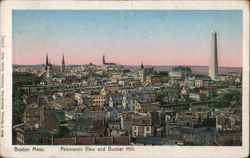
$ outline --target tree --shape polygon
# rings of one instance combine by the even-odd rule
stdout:
[[[170,79],[171,78],[167,76],[163,76],[162,78],[161,76],[161,83],[168,83]]]
[[[22,123],[22,116],[26,106],[23,101],[21,97],[22,97],[23,94],[17,86],[18,85],[13,85],[13,92],[12,97],[13,101],[12,106],[12,111],[13,125],[15,125],[21,123]]]
[[[232,106],[241,105],[242,103],[242,96],[241,92],[237,91],[229,91],[231,92],[226,92],[219,94],[216,98],[212,99],[212,101],[211,106],[214,107],[221,107]]]
[[[63,126],[59,128],[61,129],[60,130],[58,136],[59,137],[68,137],[70,134],[70,132],[68,128]]]
[[[156,97],[157,101],[158,101],[162,104],[166,104],[164,103],[172,105],[175,104],[173,103],[178,104],[180,97],[180,91],[178,89],[170,88],[165,88],[167,89],[157,91],[156,93]]]

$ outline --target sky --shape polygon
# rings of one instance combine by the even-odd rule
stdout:
[[[94,64],[101,65],[102,59],[102,55],[105,54],[106,62],[113,62],[124,65],[140,65],[142,61],[146,65],[176,65],[205,66],[209,66],[210,48],[210,34],[214,29],[217,33],[218,51],[218,61],[220,67],[242,67],[242,45],[243,41],[242,32],[243,27],[242,14],[241,10],[176,10],[14,10],[12,15],[13,17],[12,25],[13,29],[13,64],[31,65],[36,64],[44,64],[46,55],[48,52],[49,59],[52,64],[61,64],[63,54],[65,55],[65,64],[87,64],[91,62]]]

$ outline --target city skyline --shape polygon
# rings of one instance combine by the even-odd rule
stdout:
[[[101,65],[101,58],[104,53],[108,62],[113,62],[123,65],[140,65],[142,61],[144,65],[161,66],[179,65],[200,66],[208,66],[210,53],[210,34],[213,29],[218,33],[218,67],[242,67],[242,11],[174,11],[162,10],[142,11],[132,10],[126,11],[122,10],[108,11],[90,11],[13,11],[13,64],[30,65],[44,64],[44,57],[47,52],[52,64],[60,65],[63,53],[65,57],[65,65],[79,65],[92,63],[97,65]],[[31,43],[27,46],[27,42]]]

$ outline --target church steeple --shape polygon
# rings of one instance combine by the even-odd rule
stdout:
[[[64,72],[65,68],[65,64],[64,55],[64,53],[62,59],[61,71]]]
[[[104,66],[106,62],[105,59],[105,55],[103,54],[102,62]]]
[[[48,59],[48,52],[46,55],[46,66],[49,64]]]
[[[144,66],[142,61],[141,64],[141,69],[144,69]]]

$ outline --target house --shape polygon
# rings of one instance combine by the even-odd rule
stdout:
[[[118,130],[113,130],[110,132],[110,136],[116,137],[119,136],[128,136],[128,134],[129,136],[128,131],[124,130],[122,130],[116,129]]]
[[[195,80],[195,86],[196,88],[200,88],[204,86],[203,80],[202,79],[199,79]]]
[[[109,93],[107,94],[106,95],[106,105],[107,103],[110,107],[114,107],[122,104],[122,94],[118,93]]]
[[[106,101],[106,99],[105,95],[94,94],[89,96],[91,97],[93,101],[93,105],[96,106],[103,107]]]
[[[237,84],[235,84],[231,83],[231,85],[230,83],[228,87],[229,91],[233,91],[237,90],[237,86],[238,88]]]
[[[83,113],[78,111],[74,109],[72,110],[65,111],[65,119],[68,120],[78,120],[82,118],[83,118]]]
[[[186,86],[192,88],[196,87],[195,86],[195,77],[186,77],[184,81],[185,85]]]
[[[186,127],[192,127],[192,129],[195,125],[199,124],[199,120],[197,114],[196,116],[195,112],[191,111],[186,111],[183,113],[178,113],[176,117],[176,120],[179,125]]]
[[[74,126],[73,129],[73,135],[80,136],[91,136],[90,129],[92,120],[94,119],[89,117],[84,117],[86,118],[83,118],[79,120],[73,121],[72,124]]]
[[[176,123],[167,123],[166,126],[166,137],[167,139],[182,140],[182,127]]]
[[[148,93],[142,93],[139,95],[138,102],[143,103],[151,103],[156,102],[156,97],[155,93],[151,92],[146,92]]]
[[[203,81],[203,85],[206,89],[208,87],[215,86],[215,81],[213,80],[208,79],[204,79]]]
[[[219,74],[218,77],[218,79],[222,81],[226,81],[228,79],[226,74]]]
[[[152,112],[159,109],[159,105],[158,107],[157,104],[147,103],[146,104],[140,103],[136,103],[135,108],[135,112],[140,113],[145,113]]]
[[[119,110],[118,112],[117,108],[106,106],[105,105],[104,109],[106,113],[108,119],[112,120],[116,120],[118,117]]]
[[[241,129],[241,121],[239,116],[232,113],[220,113],[220,114],[216,116],[216,129],[219,130],[232,130]]]
[[[38,99],[38,96],[34,94],[30,94],[26,95],[26,94],[22,96],[23,102],[27,105],[34,103],[37,103]]]
[[[182,129],[183,141],[184,145],[204,145],[208,146],[213,145],[215,138],[215,131],[212,129],[205,127],[201,127],[203,128],[184,128]]]
[[[135,137],[147,137],[154,136],[155,134],[153,123],[151,116],[135,116],[137,117],[133,118],[132,123],[132,136]]]
[[[36,126],[38,125],[23,124],[16,128],[15,127],[16,137],[16,144],[21,145],[41,145],[42,143],[42,133],[46,132],[45,131],[43,128]]]
[[[108,120],[108,128],[112,130],[117,130],[121,129],[121,125],[120,120]]]
[[[102,95],[111,94],[109,93],[115,94],[113,93],[118,93],[120,89],[119,88],[118,86],[108,86],[104,88],[103,88],[100,93]]]
[[[190,99],[197,101],[201,101],[201,97],[202,98],[200,93],[190,93],[189,96]]]
[[[218,145],[227,146],[241,146],[242,144],[242,131],[240,130],[221,130],[217,132],[216,137],[216,142]]]
[[[46,110],[44,114],[44,127],[49,131],[59,132],[60,128],[60,123],[59,119],[56,114],[55,111],[47,110]]]
[[[104,108],[99,107],[95,106],[91,106],[93,107],[90,107],[84,110],[83,115],[93,118],[100,119],[106,118],[107,116],[106,112],[105,112]]]
[[[137,102],[138,104],[138,100],[139,96],[138,95],[129,93],[126,98],[127,98],[127,100],[128,108],[133,111],[134,109],[135,111],[135,106]]]
[[[132,121],[135,116],[135,115],[132,111],[132,113],[130,112],[128,113],[123,113],[119,115],[119,117],[121,120],[121,129],[124,130],[128,131],[129,134],[131,134],[132,130]]]
[[[32,104],[31,104],[27,106],[26,107],[23,114],[23,118],[22,119],[25,124],[34,124],[32,125],[37,124],[39,126],[43,127],[44,125],[44,106],[39,106],[38,104],[34,103]]]
[[[160,75],[150,75],[146,76],[146,83],[151,83],[152,84],[160,82],[162,76]]]
[[[107,120],[105,119],[93,119],[90,124],[90,127],[89,132],[91,136],[98,136],[102,137],[106,136],[107,122]]]

